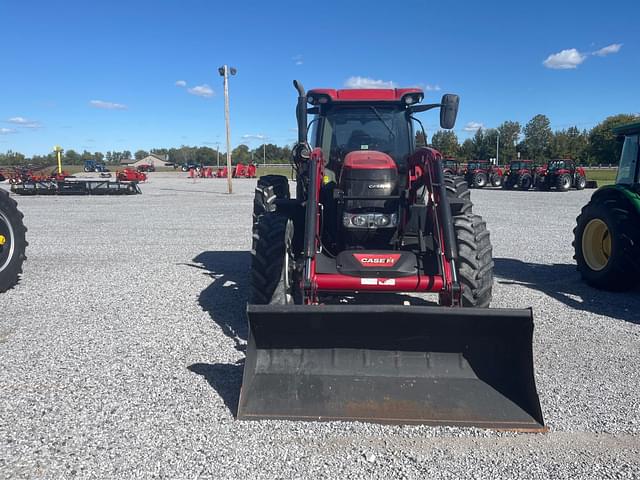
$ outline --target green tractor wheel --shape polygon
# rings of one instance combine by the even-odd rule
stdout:
[[[577,219],[577,225],[574,231],[575,239],[573,243],[578,270],[587,283],[597,288],[608,290],[623,290],[633,288],[640,280],[640,219],[626,200],[619,198],[601,198],[591,202],[584,207]]]

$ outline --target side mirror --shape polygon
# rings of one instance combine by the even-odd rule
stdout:
[[[459,96],[454,94],[444,94],[441,101],[440,120],[440,124],[441,128],[446,129],[452,129],[455,125],[456,120],[458,111],[459,103]]]

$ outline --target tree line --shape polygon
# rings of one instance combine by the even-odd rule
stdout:
[[[538,113],[523,128],[517,121],[506,121],[494,129],[478,129],[473,136],[460,144],[454,131],[446,130],[437,131],[431,138],[431,145],[442,152],[444,156],[451,157],[461,160],[486,160],[497,157],[499,151],[499,162],[503,164],[517,158],[518,152],[521,159],[529,159],[539,162],[557,158],[572,159],[583,165],[617,164],[623,144],[615,138],[612,129],[619,125],[640,120],[639,115],[621,114],[609,117],[589,130],[579,130],[576,126],[554,131],[550,127],[550,121],[547,116]],[[417,139],[418,144],[424,140],[421,134]]]
[[[523,128],[518,121],[506,121],[496,128],[478,129],[473,136],[460,143],[454,131],[440,130],[432,135],[430,145],[439,150],[446,156],[464,160],[485,160],[497,157],[498,148],[500,164],[516,158],[519,152],[522,159],[530,159],[540,162],[555,158],[571,158],[584,165],[605,164],[617,164],[621,149],[621,144],[612,133],[612,128],[618,125],[640,120],[640,116],[627,114],[611,116],[589,130],[580,130],[575,126],[552,132],[547,115],[535,115]],[[63,154],[63,163],[69,165],[81,165],[86,160],[94,160],[117,166],[124,161],[144,159],[150,152],[178,165],[191,162],[215,166],[219,160],[221,164],[226,163],[226,153],[207,146],[183,146],[176,148],[155,148],[150,150],[97,152],[66,150]],[[280,146],[269,143],[251,149],[243,143],[232,150],[232,163],[288,163],[291,155],[291,146]],[[53,165],[57,161],[54,154],[28,156],[11,150],[0,154],[0,165]],[[427,139],[419,131],[416,135],[416,143],[424,145]]]
[[[183,145],[177,148],[153,148],[149,150],[139,150],[132,154],[129,150],[120,151],[94,152],[87,151],[77,152],[73,149],[65,150],[62,155],[62,162],[66,165],[83,165],[85,160],[93,160],[111,165],[118,165],[128,161],[141,160],[150,154],[154,154],[177,165],[191,162],[206,165],[216,165],[219,159],[221,165],[227,162],[227,153],[210,147],[192,147]],[[269,143],[252,149],[243,144],[238,146],[231,151],[232,164],[242,163],[247,164],[251,162],[260,163],[289,163],[291,156],[291,147],[287,145],[283,147]],[[5,153],[0,153],[0,165],[54,165],[57,161],[55,154],[35,155],[28,157],[21,153],[10,150]]]

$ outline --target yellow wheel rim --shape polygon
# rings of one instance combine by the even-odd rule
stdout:
[[[611,238],[609,230],[605,222],[596,218],[588,222],[584,230],[582,237],[582,250],[584,259],[589,268],[594,271],[600,271],[605,268],[611,255]]]

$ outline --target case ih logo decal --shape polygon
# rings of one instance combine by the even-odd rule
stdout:
[[[401,256],[401,254],[353,254],[354,258],[356,258],[363,267],[381,267],[386,268],[393,267]]]

